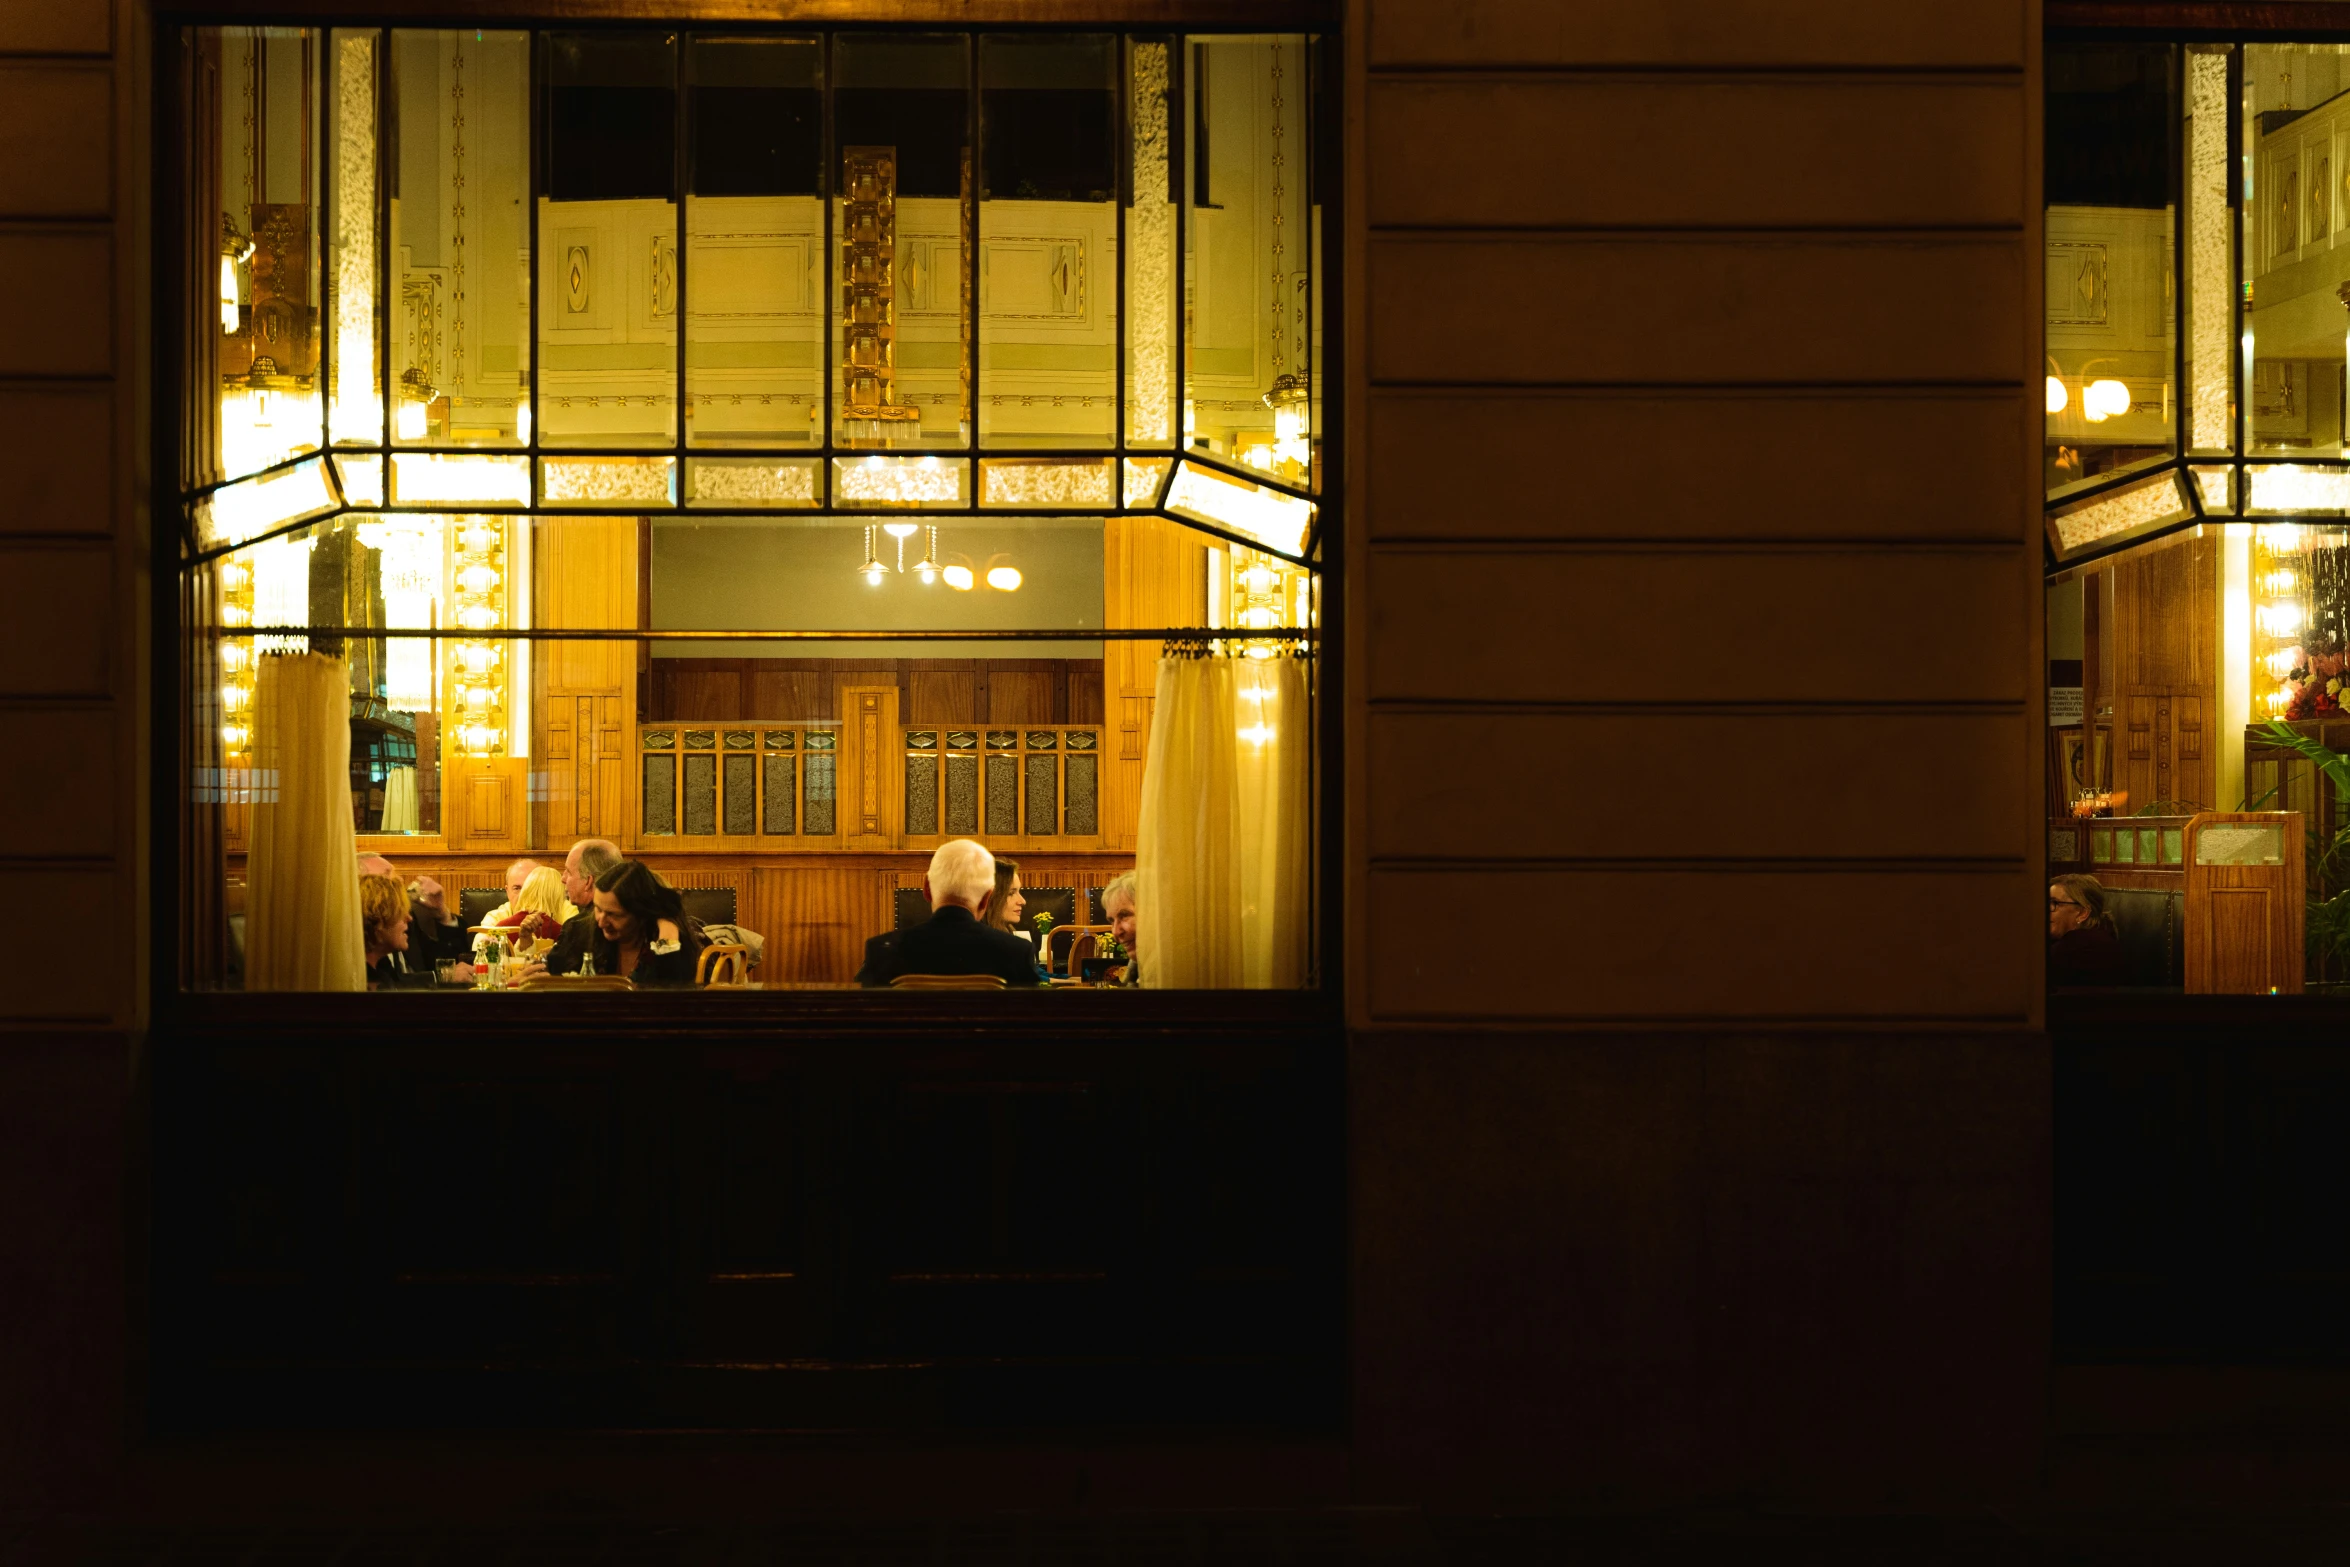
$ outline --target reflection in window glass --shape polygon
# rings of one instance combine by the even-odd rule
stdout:
[[[2250,308],[2245,321],[2251,351],[2245,393],[2249,406],[2250,454],[2342,456],[2345,311],[2337,291],[2350,274],[2350,249],[2343,249],[2345,148],[2350,145],[2350,79],[2335,45],[2316,46],[2250,46],[2245,49],[2243,121],[2246,183],[2242,245]]]
[[[2046,207],[2046,483],[2052,491],[2173,451],[2175,436],[2174,236],[2180,119],[2174,80],[2177,52],[2172,45],[2052,45],[2047,55]]]
[[[1187,68],[1186,162],[1190,170],[1185,241],[1185,443],[1303,484],[1313,466],[1308,423],[1312,251],[1310,235],[1308,54],[1300,36],[1262,39],[1192,40]]]
[[[959,447],[969,445],[972,351],[966,258],[975,176],[971,163],[968,41],[952,35],[846,35],[835,40],[834,144],[836,160],[834,346],[834,440],[844,446]]]
[[[528,187],[529,40],[522,32],[394,31],[391,36],[396,147],[390,209],[394,271],[391,309],[395,370],[391,409],[395,442],[440,445],[515,446],[527,439],[529,282]]]
[[[219,332],[215,356],[219,476],[237,478],[318,447],[321,439],[319,199],[321,190],[314,134],[319,114],[322,34],[310,30],[232,28],[206,31],[199,37],[200,77],[197,112],[209,122],[198,129],[220,153],[207,172],[217,180],[217,249]]]
[[[546,149],[547,186],[538,217],[539,337],[544,363],[537,390],[539,441],[546,445],[621,446],[672,445],[676,418],[678,276],[674,146],[677,44],[674,35],[653,33],[558,33],[546,37],[547,98]]]
[[[991,446],[1091,447],[1111,444],[1116,429],[1117,161],[1114,143],[1116,41],[1106,35],[983,36],[980,43],[982,183],[979,225],[980,439]]]
[[[687,437],[694,446],[781,446],[819,444],[823,437],[824,216],[821,201],[822,47],[815,39],[695,37],[687,45],[689,123]]]

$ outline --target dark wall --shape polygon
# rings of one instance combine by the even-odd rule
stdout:
[[[639,1450],[527,1444],[458,1466],[335,1449],[187,1452],[142,1435],[138,1038],[150,688],[144,674],[144,107],[152,90],[134,7],[0,0],[0,282],[40,304],[0,338],[0,938],[44,960],[1,1001],[0,1087],[0,1508],[142,1491],[215,1508],[258,1494],[412,1500],[438,1475],[485,1504],[670,1508],[707,1495],[821,1504],[852,1468],[880,1495],[967,1493],[1004,1507],[1167,1493],[1084,1489],[1087,1462],[1172,1477],[1186,1499],[1532,1504],[1740,1494],[1866,1507],[1976,1495],[2011,1481],[2034,1448],[2047,1316],[2047,1091],[2039,1008],[2031,693],[2036,665],[2037,7],[2025,0],[1788,8],[1693,0],[1586,9],[1539,0],[1357,0],[1348,7],[1348,684],[1352,1425],[1344,1441],[1085,1461],[1045,1442],[986,1455],[734,1453],[715,1466]],[[1470,905],[1517,911],[1474,937],[1449,916]],[[1413,766],[1470,745],[1475,769]]]

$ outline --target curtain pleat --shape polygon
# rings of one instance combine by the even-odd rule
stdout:
[[[352,991],[365,989],[364,939],[360,920],[349,768],[350,744],[348,674],[343,660],[307,653],[266,656],[258,661],[253,745],[254,802],[248,859],[246,985],[249,990]]]
[[[1303,662],[1286,658],[1258,660],[1162,658],[1139,819],[1137,954],[1142,981],[1149,988],[1255,988],[1302,985],[1308,971],[1310,930],[1307,899],[1310,878],[1308,686]]]

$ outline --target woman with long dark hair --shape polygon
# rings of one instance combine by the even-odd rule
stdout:
[[[596,932],[590,949],[595,973],[627,976],[637,985],[692,985],[704,940],[698,924],[685,914],[680,893],[642,862],[623,860],[596,878],[593,904]]]

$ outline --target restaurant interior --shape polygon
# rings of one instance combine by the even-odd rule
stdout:
[[[168,505],[181,529],[180,981],[186,989],[352,990],[353,856],[383,856],[412,893],[433,881],[468,932],[508,898],[509,868],[603,839],[680,890],[687,913],[749,947],[712,988],[850,985],[869,938],[925,919],[924,874],[940,844],[971,837],[1019,867],[1023,936],[1055,985],[1082,986],[1134,960],[1151,988],[1300,988],[1315,985],[1324,479],[1321,44],[1308,36],[221,27],[191,31],[179,67],[180,380]],[[1134,872],[1142,911],[1131,951],[1117,945],[1101,891]]]
[[[2049,60],[2045,449],[2048,510],[2046,813],[2050,878],[2093,876],[2109,901],[2129,987],[2264,995],[2341,990],[2350,980],[2350,460],[2345,364],[2350,308],[2350,48],[2340,45],[2089,43],[2052,45]]]

